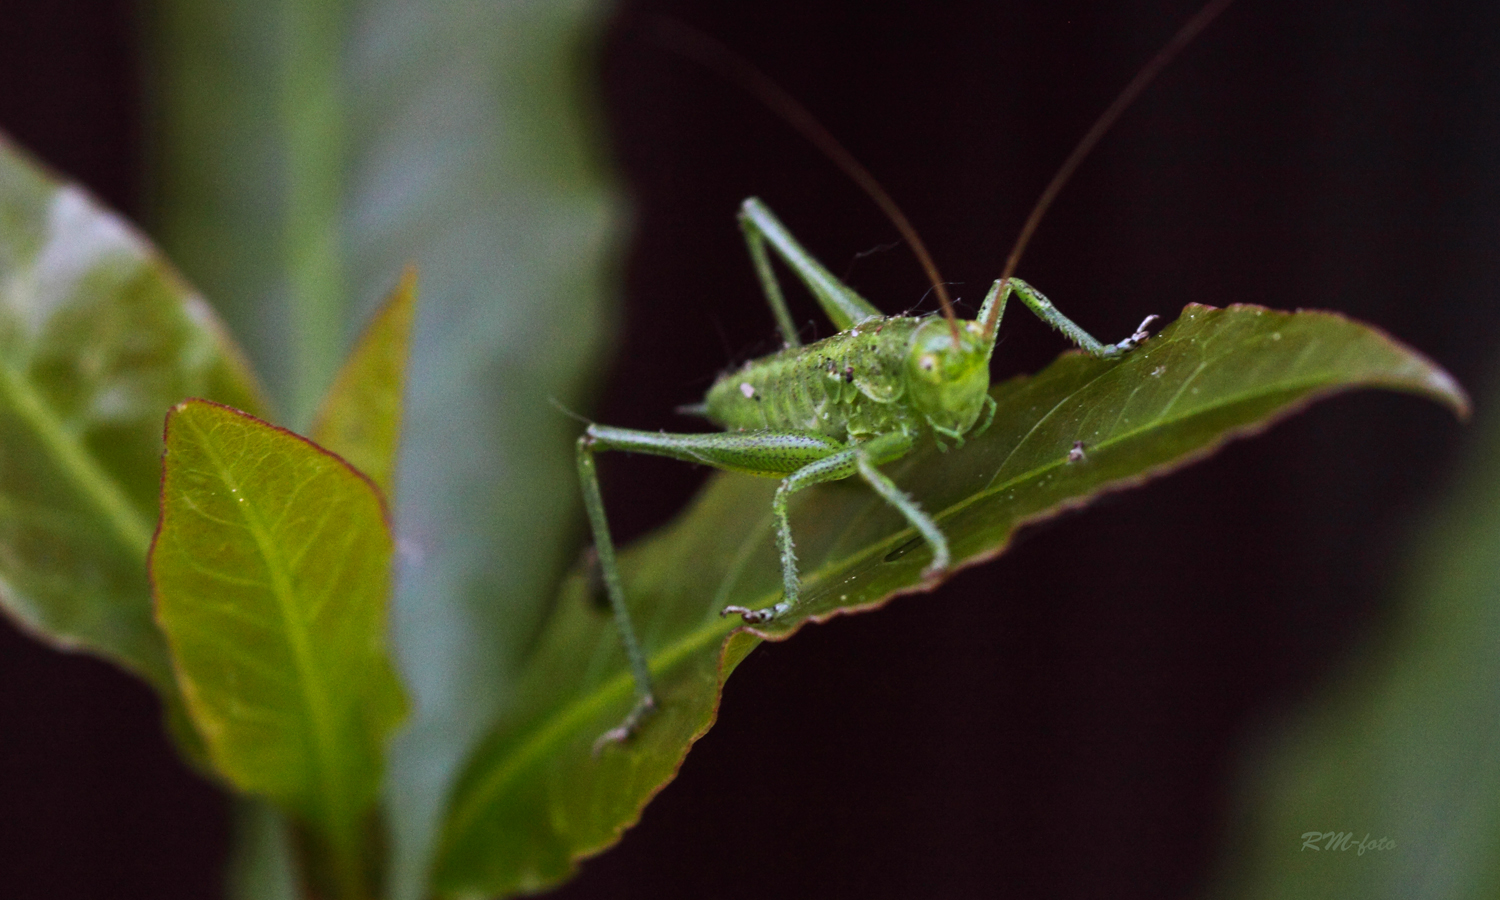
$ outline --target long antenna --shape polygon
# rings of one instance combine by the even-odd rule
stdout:
[[[1042,218],[1061,190],[1083,160],[1120,116],[1163,68],[1228,6],[1234,0],[1210,0],[1200,11],[1187,21],[1154,58],[1143,67],[1087,132],[1061,166],[1039,198],[1026,221],[1006,261],[1001,277],[1001,291],[1014,274],[1023,253]],[[983,333],[987,337],[992,335],[1001,306],[996,303],[986,320]]]
[[[657,37],[666,46],[709,68],[754,96],[811,142],[849,176],[876,204],[892,222],[914,253],[937,294],[942,312],[950,327],[955,345],[959,342],[958,326],[952,303],[943,280],[923,241],[900,208],[869,171],[799,102],[752,64],[720,42],[675,19],[661,17],[656,20]]]

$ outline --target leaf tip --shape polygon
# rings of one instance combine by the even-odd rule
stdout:
[[[1461,421],[1467,421],[1472,413],[1472,402],[1466,391],[1458,381],[1442,367],[1435,364],[1431,364],[1427,380],[1430,391],[1454,412],[1455,416]]]

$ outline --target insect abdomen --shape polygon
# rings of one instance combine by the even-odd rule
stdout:
[[[898,429],[914,417],[903,402],[905,383],[902,369],[910,336],[918,320],[903,317],[868,321],[852,329],[802,348],[791,348],[746,364],[743,368],[720,377],[708,393],[705,403],[707,417],[727,429],[811,432],[841,440]]]

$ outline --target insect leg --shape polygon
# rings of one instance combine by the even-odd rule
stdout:
[[[978,428],[971,433],[971,437],[976,438],[985,433],[992,423],[998,407],[997,403],[991,395],[986,394],[984,399],[986,410],[983,421]]]
[[[768,254],[766,250],[766,235],[742,210],[737,217],[765,297],[771,307],[786,346],[794,348],[802,345],[787,307]]]
[[[599,566],[615,621],[636,686],[637,702],[622,724],[601,736],[595,745],[596,752],[609,743],[628,740],[655,705],[648,663],[632,624],[603,505],[594,457],[597,452],[611,450],[640,452],[709,465],[716,468],[766,476],[782,476],[807,469],[825,459],[847,451],[843,443],[816,435],[776,432],[680,434],[631,430],[591,424],[577,443],[577,464]]]
[[[626,429],[591,423],[584,436],[593,451],[614,450],[643,453],[711,466],[718,469],[768,477],[783,477],[847,448],[843,442],[810,433],[761,431],[682,434]]]
[[[998,310],[994,314],[994,319],[989,336],[993,338],[1005,311],[1006,303],[1012,291],[1015,280],[1013,277],[1007,284],[1006,290],[1002,293],[1001,288],[1002,280],[996,280],[984,299],[975,321],[989,323],[992,307],[998,304]],[[994,349],[992,340],[990,349]]]
[[[609,599],[618,633],[623,644],[635,684],[637,703],[621,724],[602,735],[593,746],[596,755],[606,743],[625,741],[638,728],[642,719],[655,705],[648,665],[634,630],[626,605],[613,546],[600,492],[591,437],[586,434],[578,439],[576,453],[578,470],[588,517],[593,534],[599,567]]]
[[[773,512],[777,526],[777,542],[781,557],[783,580],[783,599],[772,606],[753,610],[746,607],[728,606],[721,611],[721,615],[739,614],[745,622],[758,624],[771,621],[793,609],[800,602],[800,583],[788,512],[788,502],[791,494],[815,484],[849,478],[858,471],[859,448],[851,447],[806,465],[786,477],[778,488],[773,501]]]
[[[867,319],[882,315],[874,306],[836,278],[801,246],[784,226],[758,198],[749,198],[743,202],[739,214],[739,220],[750,244],[752,256],[756,256],[756,246],[768,241],[776,252],[813,294],[820,306],[840,331],[844,331]],[[768,289],[767,294],[780,321],[784,315],[788,324],[784,303],[779,311],[775,305],[781,293],[777,287],[774,298]],[[758,258],[755,264],[765,286],[770,268],[768,259],[763,269]],[[790,338],[787,327],[783,324],[783,336]],[[774,283],[774,274],[770,274],[770,283]],[[762,246],[760,256],[765,256]]]
[[[950,558],[946,539],[929,516],[876,467],[899,458],[910,451],[914,442],[911,436],[899,431],[879,436],[807,466],[787,477],[777,491],[773,506],[778,528],[778,544],[782,554],[784,589],[784,600],[772,606],[756,610],[735,606],[726,607],[721,614],[739,614],[745,622],[762,623],[774,620],[795,608],[800,599],[800,584],[787,511],[787,501],[792,493],[817,483],[840,480],[858,473],[884,499],[895,507],[932,547],[934,558],[926,573],[930,575],[946,569]]]
[[[1148,329],[1157,317],[1148,317],[1133,335],[1115,344],[1103,344],[1065,316],[1041,293],[1020,279],[1010,278],[1006,292],[1014,291],[1016,295],[1029,309],[1050,326],[1061,333],[1085,352],[1095,357],[1108,358],[1120,356],[1133,349],[1149,337]]]
[[[880,496],[897,509],[928,543],[933,553],[932,561],[924,572],[924,576],[930,576],[941,572],[948,567],[950,560],[949,548],[945,537],[932,520],[909,495],[902,491],[877,466],[905,455],[911,448],[914,440],[909,436],[899,432],[880,436],[855,447],[859,474]]]

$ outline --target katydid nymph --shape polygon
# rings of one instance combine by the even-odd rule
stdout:
[[[636,705],[621,725],[603,734],[595,749],[630,738],[654,706],[650,673],[630,618],[596,474],[595,454],[608,450],[644,453],[780,480],[772,505],[782,576],[781,600],[763,608],[725,607],[720,615],[738,615],[744,623],[764,624],[796,612],[801,585],[788,502],[792,494],[817,484],[857,477],[904,517],[931,555],[922,576],[934,582],[951,564],[948,542],[937,522],[880,469],[931,439],[943,451],[987,430],[997,409],[990,395],[990,360],[1007,301],[1013,297],[1086,353],[1105,358],[1125,355],[1147,339],[1155,316],[1148,316],[1134,333],[1115,343],[1102,343],[1066,317],[1043,294],[1013,275],[1022,253],[1045,210],[1082,159],[1151,78],[1231,1],[1212,0],[1143,68],[1077,145],[1037,202],[974,320],[959,320],[931,257],[907,220],[874,178],[796,102],[751,66],[696,33],[675,35],[678,46],[758,96],[842,167],[892,220],[927,272],[941,311],[927,316],[887,316],[836,277],[804,249],[764,203],[754,197],[744,201],[737,214],[752,264],[785,346],[719,377],[699,404],[684,408],[723,430],[698,433],[667,433],[589,424],[577,443],[577,464],[599,569],[636,687]],[[810,344],[802,344],[771,264],[773,252],[805,287],[840,333]]]

